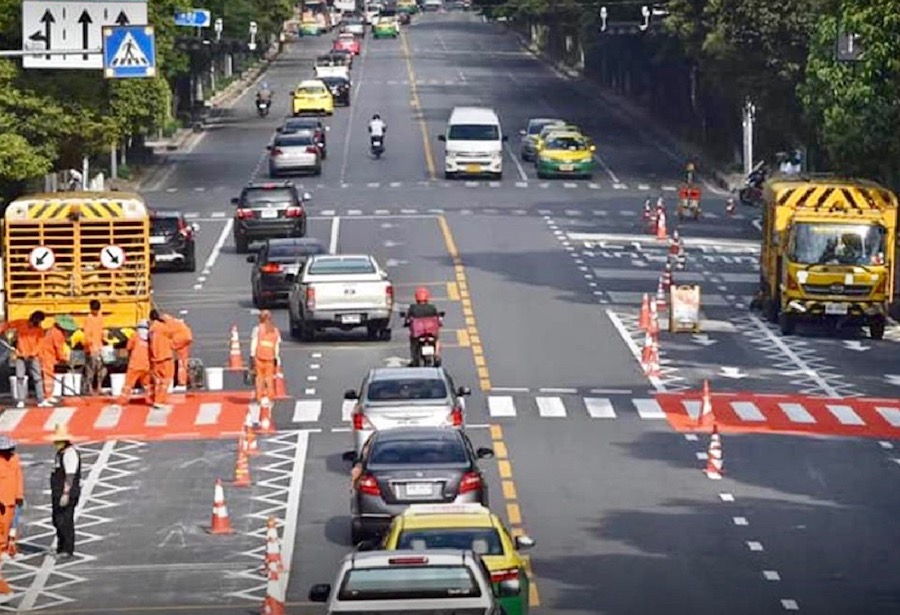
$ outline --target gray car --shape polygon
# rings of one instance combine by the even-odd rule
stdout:
[[[388,528],[393,517],[401,513],[411,504],[436,503],[476,503],[488,506],[488,487],[477,460],[493,457],[494,453],[491,448],[480,448],[476,451],[464,432],[456,429],[416,427],[402,427],[374,433],[364,446],[361,454],[356,461],[360,472],[351,497],[351,538],[355,545],[370,536],[381,534]]]
[[[269,175],[274,178],[284,174],[302,171],[308,172],[320,176],[322,167],[322,153],[313,130],[305,130],[283,135],[277,135],[272,145],[268,146],[269,154]]]
[[[565,121],[560,119],[548,118],[534,118],[529,120],[526,128],[520,131],[521,140],[520,153],[522,160],[529,161],[534,161],[537,155],[536,144],[538,136],[543,128],[552,125],[565,125]]]
[[[345,399],[356,401],[352,417],[354,451],[359,455],[363,446],[374,431],[407,426],[449,427],[463,429],[465,425],[465,396],[472,394],[468,387],[456,387],[452,378],[443,368],[426,367],[372,368],[364,379],[359,391],[349,390],[345,393]]]

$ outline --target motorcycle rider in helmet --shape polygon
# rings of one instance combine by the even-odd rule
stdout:
[[[383,145],[386,131],[386,123],[381,118],[379,114],[375,112],[368,125],[368,130],[370,137],[370,144],[375,137],[380,137]]]
[[[261,102],[266,102],[271,104],[273,93],[269,86],[267,82],[263,81],[259,85],[256,96],[256,100],[257,104]]]
[[[436,360],[440,355],[440,341],[438,337],[439,329],[442,324],[441,316],[435,305],[430,302],[430,293],[425,287],[418,287],[415,292],[415,303],[409,305],[406,316],[405,325],[410,328],[410,347],[411,365],[418,366],[419,358],[419,348],[418,335],[414,335],[413,321],[420,319],[429,319],[433,322],[428,332],[436,337]],[[440,365],[438,360],[435,365]]]

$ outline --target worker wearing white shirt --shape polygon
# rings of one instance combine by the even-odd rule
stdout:
[[[56,449],[54,468],[50,478],[52,514],[52,522],[56,530],[57,542],[56,552],[58,559],[69,559],[74,556],[75,542],[74,512],[80,495],[81,484],[81,458],[73,443],[73,437],[68,431],[65,425],[59,424],[51,438]]]
[[[256,376],[256,401],[263,406],[270,406],[271,402],[275,395],[274,384],[276,369],[280,361],[280,349],[281,337],[278,328],[273,324],[269,310],[261,310],[259,317],[259,324],[252,330],[250,352]]]

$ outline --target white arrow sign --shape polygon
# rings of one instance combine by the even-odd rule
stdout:
[[[749,375],[741,373],[739,368],[733,367],[728,367],[722,366],[720,375],[726,377],[734,379],[739,379],[747,377]]]
[[[386,363],[387,367],[402,367],[407,366],[410,362],[409,360],[401,357],[393,356],[382,359]]]
[[[843,343],[846,349],[857,351],[866,351],[870,349],[870,346],[865,346],[862,342],[855,340],[844,340]]]
[[[894,374],[885,374],[884,376],[888,383],[896,386],[900,386],[900,375]]]
[[[710,339],[707,334],[694,334],[692,337],[693,342],[702,346],[706,347],[716,344],[717,340]]]

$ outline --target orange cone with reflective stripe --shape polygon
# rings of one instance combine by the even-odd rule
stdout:
[[[666,214],[664,209],[661,209],[657,217],[656,236],[657,240],[663,240],[667,239],[667,227]]]
[[[262,615],[285,615],[285,596],[284,587],[280,577],[282,570],[278,565],[271,563],[268,566],[268,579],[266,587],[266,596],[261,611]]]
[[[258,455],[260,451],[256,435],[253,428],[253,420],[249,407],[248,410],[243,428],[244,446],[244,450],[248,455],[253,456]]]
[[[244,370],[244,365],[243,358],[241,353],[240,346],[238,328],[236,324],[233,324],[231,329],[230,338],[229,358],[228,367],[229,370]]]
[[[656,303],[650,304],[649,324],[646,330],[654,339],[658,339],[659,332],[660,328],[658,312]]]
[[[641,330],[648,330],[650,323],[650,303],[649,296],[646,292],[643,296],[642,301],[639,318],[639,326]]]
[[[221,480],[217,479],[215,485],[213,510],[211,526],[208,533],[217,534],[229,534],[233,533],[225,501]]]
[[[271,402],[265,400],[260,406],[260,415],[259,419],[260,427],[259,432],[263,434],[272,434],[276,432],[276,430],[271,412]]]
[[[708,380],[704,380],[703,385],[700,411],[698,417],[698,426],[707,427],[715,424],[715,419],[711,402],[711,395]]]
[[[7,551],[8,555],[12,558],[16,557],[18,553],[17,542],[17,527],[11,527],[8,534]]]
[[[279,570],[283,570],[283,563],[281,553],[280,538],[279,540],[277,525],[275,518],[271,516],[267,520],[266,543],[266,551],[265,562],[266,568],[274,564]]]
[[[249,469],[249,462],[246,447],[246,441],[243,432],[240,437],[238,448],[238,453],[232,485],[238,487],[246,487],[251,485]]]
[[[286,385],[282,368],[279,361],[279,363],[276,367],[274,379],[274,395],[275,399],[284,399],[288,397]]]
[[[667,295],[664,283],[664,280],[662,274],[659,279],[656,296],[656,306],[658,311],[662,311],[666,309],[667,303]]]
[[[709,479],[717,480],[722,478],[724,461],[721,440],[718,430],[717,425],[713,424],[710,442],[707,455],[707,465],[705,471]]]
[[[645,375],[649,377],[658,377],[660,372],[658,348],[655,340],[648,332],[645,336],[645,341],[642,356],[642,363]]]

